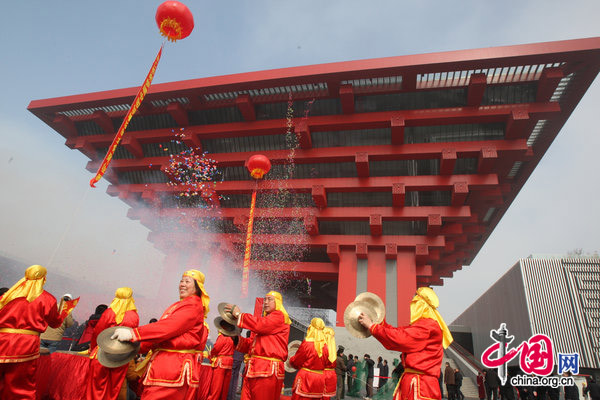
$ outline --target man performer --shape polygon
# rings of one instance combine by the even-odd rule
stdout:
[[[324,331],[324,321],[320,318],[313,318],[308,328],[305,339],[301,344],[294,356],[290,357],[289,362],[291,366],[298,370],[293,384],[291,400],[312,399],[322,399],[325,392],[325,381],[324,370],[326,362],[330,362]]]
[[[47,327],[58,328],[72,309],[71,304],[63,306],[63,310],[58,310],[56,299],[43,289],[46,279],[47,270],[39,265],[34,265],[26,269],[25,276],[6,292],[0,299],[0,383],[4,383],[0,398],[5,399],[36,399],[36,381],[37,361],[39,357],[40,341],[40,334],[45,331]]]
[[[438,380],[443,357],[443,349],[448,347],[453,340],[451,334],[442,317],[436,309],[439,305],[439,299],[432,289],[427,287],[420,287],[410,304],[411,317],[409,326],[395,328],[385,322],[374,324],[369,317],[362,312],[359,316],[358,321],[368,329],[375,338],[383,344],[386,349],[400,351],[402,352],[402,361],[405,371],[394,394],[394,400],[412,400],[441,399],[441,395]]]
[[[284,363],[288,356],[287,347],[291,321],[288,314],[283,305],[281,294],[275,291],[270,291],[265,295],[263,307],[263,316],[259,317],[246,313],[242,313],[237,306],[227,305],[224,310],[232,313],[237,320],[237,325],[252,332],[250,338],[239,337],[239,342],[235,350],[249,354],[242,390],[241,400],[279,400],[285,374]]]
[[[227,399],[233,364],[234,342],[232,338],[219,333],[216,341],[210,353],[210,357],[212,366],[212,378],[209,391],[208,400],[225,400]]]
[[[86,395],[86,400],[116,400],[119,394],[127,373],[128,364],[114,368],[109,368],[101,365],[97,358],[98,349],[97,344],[97,337],[105,329],[115,326],[123,326],[132,328],[136,328],[139,324],[139,318],[132,294],[132,289],[127,287],[123,287],[116,290],[115,296],[107,310],[104,311],[94,329],[90,344],[90,370],[87,382]]]

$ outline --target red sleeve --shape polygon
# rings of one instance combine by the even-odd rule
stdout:
[[[299,369],[304,365],[307,360],[309,355],[308,350],[308,346],[314,346],[314,343],[310,342],[303,341],[296,353],[296,354],[289,359],[290,363],[294,368]]]
[[[51,328],[59,328],[62,324],[64,319],[60,317],[60,313],[58,311],[58,306],[54,297],[47,292],[44,293],[48,293],[49,297],[52,298],[51,305],[48,310],[45,320]]]
[[[133,342],[147,340],[161,341],[170,339],[178,336],[195,327],[199,322],[203,321],[204,316],[202,307],[197,307],[195,302],[187,301],[176,308],[169,316],[154,323],[148,324],[134,329]]]
[[[239,341],[237,347],[236,345],[236,350],[239,352],[247,354],[250,350],[253,341],[253,337],[251,336],[250,338],[246,338],[239,336]]]
[[[263,335],[270,334],[281,327],[281,326],[285,321],[285,317],[281,311],[275,310],[266,316],[260,317],[255,317],[254,315],[245,313],[241,314],[239,321],[238,326],[242,328],[247,329],[255,333]]]
[[[428,343],[426,340],[430,337],[430,330],[428,327],[417,324],[404,327],[393,327],[385,322],[378,324],[373,324],[370,330],[373,335],[386,349],[403,352],[417,352],[423,350]]]

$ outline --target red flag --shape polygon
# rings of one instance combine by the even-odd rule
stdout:
[[[76,306],[78,303],[80,299],[80,297],[77,298],[72,300],[63,301],[61,309],[59,311],[60,314],[60,318],[64,320],[72,311]]]

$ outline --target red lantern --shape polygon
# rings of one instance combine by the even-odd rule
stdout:
[[[164,1],[157,9],[156,15],[155,19],[161,33],[164,36],[169,40],[174,42],[174,41],[185,38],[190,35],[194,27],[194,23],[192,14],[188,8],[183,4],[177,1]]]
[[[255,179],[260,179],[267,173],[268,173],[271,168],[271,162],[266,156],[258,154],[260,155],[254,155],[250,157],[247,163],[247,168],[251,176]]]

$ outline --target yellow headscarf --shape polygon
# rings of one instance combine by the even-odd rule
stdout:
[[[115,314],[115,319],[118,325],[123,321],[124,315],[127,311],[136,310],[135,302],[132,296],[132,289],[128,287],[122,287],[117,289],[115,293],[115,297],[112,301],[109,307]]]
[[[422,318],[429,318],[437,321],[443,333],[443,347],[446,348],[452,343],[453,339],[451,334],[447,326],[442,317],[437,310],[439,304],[439,300],[433,289],[426,287],[422,287],[417,290],[416,296],[412,300],[410,305],[411,315],[410,323],[412,324]]]
[[[194,279],[201,291],[201,298],[204,310],[204,318],[207,318],[209,311],[209,306],[210,298],[206,291],[204,287],[205,275],[199,270],[192,269],[184,272],[183,276],[187,276]]]
[[[24,278],[21,279],[0,297],[0,310],[11,301],[17,298],[25,297],[29,303],[31,302],[41,295],[43,291],[43,287],[45,283],[47,271],[43,266],[37,265],[33,265],[26,269]]]
[[[313,318],[310,325],[307,330],[307,334],[305,340],[308,342],[314,342],[314,346],[317,353],[320,358],[323,352],[323,348],[326,343],[326,338],[324,332],[325,327],[324,322],[321,318]]]
[[[325,336],[326,342],[328,349],[329,355],[328,353],[328,358],[330,362],[334,362],[337,358],[337,354],[335,338],[335,334],[334,330],[330,327],[325,327],[323,331]]]
[[[282,300],[282,296],[279,292],[273,291],[271,291],[266,294],[266,296],[273,296],[275,299],[276,306],[276,310],[281,311],[284,315],[285,319],[285,323],[289,325],[291,324],[291,319],[290,321],[289,315],[283,305]]]

